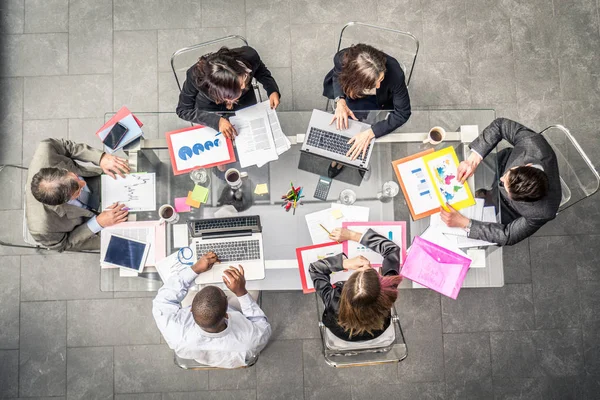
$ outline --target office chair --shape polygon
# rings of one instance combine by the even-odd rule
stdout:
[[[405,359],[408,353],[403,333],[395,307],[391,308],[391,321],[390,325],[382,335],[375,339],[361,342],[350,342],[342,340],[333,335],[323,323],[321,319],[324,311],[324,306],[319,296],[315,294],[317,303],[318,321],[322,345],[322,352],[326,363],[330,366],[338,368],[375,365],[389,363],[397,363]]]
[[[339,39],[336,53],[343,49],[359,43],[366,43],[378,49],[395,58],[400,64],[405,74],[406,85],[409,86],[420,45],[418,39],[410,33],[398,30],[355,21],[348,23],[342,28]],[[332,101],[328,98],[325,110],[328,111]]]
[[[600,184],[600,177],[592,163],[579,144],[567,128],[561,125],[551,125],[540,132],[553,149],[556,155],[558,163],[560,177],[562,196],[560,206],[557,214],[576,204],[582,200],[592,195],[598,191]]]

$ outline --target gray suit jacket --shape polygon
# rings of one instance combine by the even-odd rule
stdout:
[[[514,216],[514,220],[507,224],[482,222],[473,220],[469,237],[484,240],[502,245],[513,245],[530,236],[547,222],[555,218],[561,199],[561,190],[558,166],[556,156],[551,147],[541,134],[535,132],[518,123],[508,119],[498,118],[484,130],[482,134],[470,144],[470,148],[485,157],[503,138],[513,146],[507,159],[499,165],[499,177],[512,167],[525,165],[529,163],[541,165],[548,177],[549,183],[549,192],[544,198],[534,202],[512,201],[503,187],[499,188],[501,200]]]
[[[94,167],[85,167],[74,161],[88,162],[98,165],[103,152],[84,144],[79,144],[63,139],[46,139],[39,144],[29,167],[26,189],[26,219],[28,228],[33,238],[40,244],[53,250],[61,251],[66,250],[85,250],[100,249],[100,238],[87,227],[87,221],[95,215],[92,211],[74,205],[66,204],[55,206],[44,205],[36,200],[31,193],[30,187],[33,176],[43,167],[55,167],[64,168],[85,178],[100,175],[101,169]]]

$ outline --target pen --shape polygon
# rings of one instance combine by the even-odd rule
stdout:
[[[215,136],[215,137],[220,135],[223,133],[219,131]]]
[[[331,236],[330,230],[329,232],[323,225],[319,223],[319,225],[322,229],[326,231],[329,236]],[[337,244],[338,243],[340,242],[336,240]]]

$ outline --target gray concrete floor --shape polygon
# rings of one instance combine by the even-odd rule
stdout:
[[[561,215],[533,237],[505,251],[506,286],[495,289],[465,289],[455,302],[430,291],[402,290],[398,304],[409,348],[409,357],[398,365],[338,370],[326,366],[320,354],[314,297],[293,292],[265,293],[264,307],[274,326],[273,340],[252,369],[222,372],[191,372],[178,370],[151,317],[151,293],[101,293],[97,257],[88,255],[44,254],[0,248],[0,397],[72,399],[380,399],[400,398],[551,399],[598,398],[600,391],[600,261],[600,197],[594,196]],[[170,54],[179,47],[234,33],[246,36],[272,71],[283,91],[282,108],[298,110],[324,106],[320,91],[324,71],[330,67],[339,29],[346,21],[359,20],[412,31],[423,43],[410,90],[414,106],[494,107],[498,115],[513,118],[537,130],[556,122],[568,126],[596,164],[599,158],[600,102],[600,36],[597,0],[178,0],[3,0],[0,5],[2,28],[0,99],[0,162],[28,165],[37,142],[44,137],[61,137],[97,145],[93,134],[103,122],[104,114],[125,104],[135,111],[173,111],[177,100],[168,63]],[[20,238],[23,176],[4,170],[0,175],[0,239]]]

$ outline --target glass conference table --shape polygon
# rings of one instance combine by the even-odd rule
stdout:
[[[264,280],[246,282],[249,290],[302,290],[295,252],[296,248],[313,244],[304,218],[306,214],[322,210],[337,202],[341,191],[349,188],[357,194],[354,205],[368,207],[370,211],[369,221],[407,221],[407,247],[414,237],[424,232],[429,225],[429,217],[413,221],[402,192],[390,199],[377,199],[386,181],[397,181],[391,165],[392,161],[432,148],[437,149],[453,146],[460,160],[468,154],[468,145],[481,130],[495,119],[495,111],[488,109],[433,109],[421,110],[417,109],[403,127],[375,142],[369,170],[357,187],[353,169],[347,168],[332,182],[326,202],[313,198],[319,175],[327,175],[328,160],[309,160],[312,172],[299,168],[299,162],[306,163],[300,152],[312,111],[280,111],[278,115],[283,130],[292,143],[291,149],[280,155],[278,160],[270,162],[261,168],[255,166],[241,169],[237,163],[226,166],[248,172],[248,177],[243,179],[245,205],[238,215],[260,215],[267,274]],[[190,123],[179,119],[175,113],[153,113],[133,112],[143,122],[144,137],[127,147],[125,151],[134,172],[156,172],[156,211],[163,204],[173,204],[174,198],[186,196],[195,185],[189,174],[175,176],[172,171],[164,133],[173,130],[189,127]],[[146,267],[138,277],[121,276],[119,269],[101,269],[101,291],[155,291],[163,285],[154,267]],[[180,213],[179,224],[185,224],[188,219],[210,218],[224,205],[231,204],[228,186],[217,168],[207,169],[209,180],[204,185],[210,189],[208,202],[187,213]],[[498,287],[504,285],[502,247],[489,246],[485,248],[485,268],[470,268],[462,287]],[[475,187],[470,189],[490,188],[497,173],[496,157],[487,157],[477,170],[471,182]],[[303,187],[306,196],[294,215],[281,207],[281,196],[289,190],[290,182]],[[432,126],[442,126],[447,132],[445,140],[437,146],[422,143],[427,133]],[[130,213],[130,220],[147,221],[159,219],[157,211]],[[172,226],[168,224],[166,235],[166,255],[172,254],[175,250]],[[373,123],[387,116],[386,110],[369,112],[366,122]],[[254,195],[255,185],[267,183],[268,194]],[[401,287],[412,287],[410,280],[404,280]],[[106,114],[106,121],[114,114]]]

